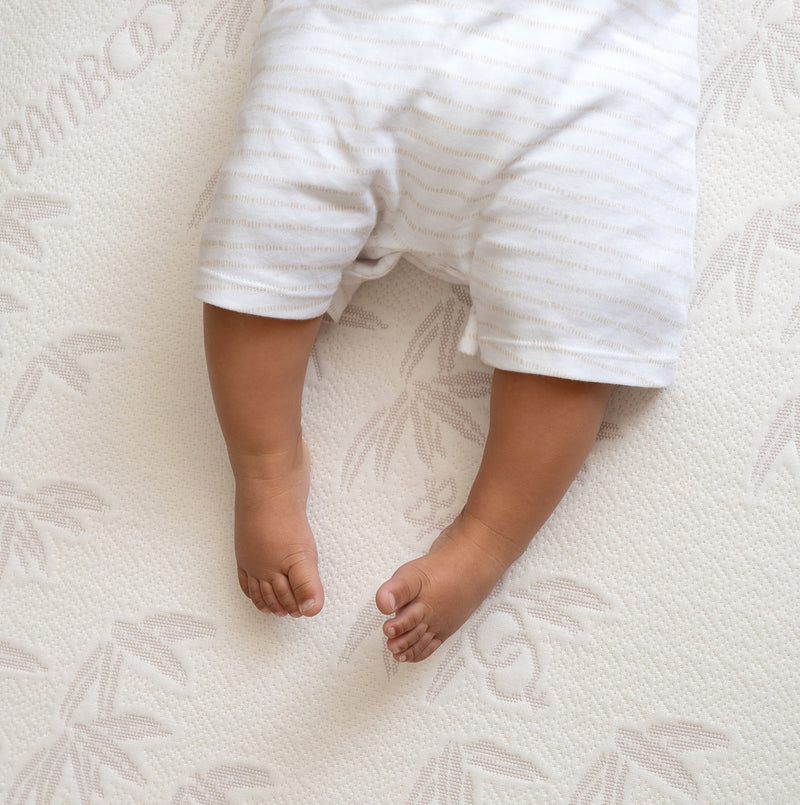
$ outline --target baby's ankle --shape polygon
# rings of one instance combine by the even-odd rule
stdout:
[[[229,458],[234,477],[237,483],[278,481],[303,470],[306,463],[306,448],[302,436],[299,432],[295,440],[288,439],[274,449],[255,452],[249,452],[228,450]]]

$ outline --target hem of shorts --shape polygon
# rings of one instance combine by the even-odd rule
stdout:
[[[227,291],[216,289],[212,290],[194,287],[191,294],[200,301],[218,307],[236,312],[278,319],[303,320],[317,318],[327,311],[331,301],[329,297],[322,298],[317,304],[305,297],[301,301],[310,303],[300,309],[296,308],[296,302],[301,300],[299,296],[294,299],[288,295],[269,294],[261,290],[248,291],[240,288],[235,290]]]
[[[477,354],[482,362],[496,369],[549,376],[581,381],[645,388],[664,388],[674,383],[677,367],[677,361],[658,366],[646,361],[623,355],[587,352],[529,342],[506,342],[478,336],[476,352],[471,353],[460,346],[459,350],[466,354]]]

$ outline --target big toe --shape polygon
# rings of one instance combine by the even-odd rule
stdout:
[[[287,574],[290,586],[297,602],[300,613],[305,616],[310,617],[319,613],[323,607],[324,595],[322,586],[315,559],[307,556],[299,556],[290,567]]]
[[[386,582],[379,588],[376,594],[376,605],[381,612],[386,615],[391,615],[413,600],[421,593],[422,583],[418,573],[414,571],[409,565],[404,565]]]

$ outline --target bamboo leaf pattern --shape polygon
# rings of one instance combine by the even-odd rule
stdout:
[[[697,307],[703,302],[713,288],[723,279],[733,275],[735,301],[738,314],[743,321],[749,319],[752,314],[759,276],[762,270],[766,252],[770,244],[800,256],[800,204],[793,203],[780,210],[766,209],[757,209],[740,230],[727,235],[712,255],[697,283],[692,304]]]
[[[22,255],[38,262],[43,258],[43,249],[35,232],[31,225],[38,222],[60,218],[69,213],[69,205],[66,201],[54,199],[42,194],[28,194],[4,199],[0,205],[0,245],[5,245]]]
[[[484,772],[527,783],[545,781],[547,778],[534,764],[492,744],[483,742],[465,745],[463,748],[466,765],[476,768]]]
[[[471,398],[480,398],[490,395],[492,383],[492,376],[489,372],[475,371],[468,371],[446,375],[441,375],[435,378],[434,382],[444,386],[453,394],[462,399]]]
[[[210,177],[201,193],[189,223],[187,229],[197,229],[201,224],[210,210],[212,205],[215,191],[219,179],[220,169],[216,169],[218,170]]]
[[[643,771],[659,779],[674,792],[693,802],[699,801],[699,785],[689,771],[682,756],[693,753],[724,750],[730,745],[729,737],[691,722],[676,721],[654,724],[642,730],[619,728],[614,735],[614,749],[606,752],[594,763],[579,783],[570,801],[571,805],[588,805],[600,801],[607,805],[623,805],[627,779],[635,771]]]
[[[47,570],[46,553],[41,531],[46,526],[50,525],[76,535],[84,530],[84,526],[73,514],[77,511],[101,512],[107,507],[96,494],[76,484],[68,482],[60,482],[43,485],[31,493],[19,494],[8,481],[0,485],[0,579],[6,567],[8,560],[13,552],[24,572],[29,572],[35,565],[41,573]]]
[[[81,394],[86,394],[90,380],[89,374],[78,363],[79,359],[91,354],[118,351],[122,348],[121,339],[117,336],[99,332],[74,333],[64,338],[56,344],[48,344],[28,363],[12,394],[5,425],[4,437],[8,436],[21,420],[22,416],[39,389],[46,372],[60,379],[71,389]]]
[[[455,743],[449,743],[440,754],[427,762],[423,767],[412,791],[408,805],[471,805],[474,801],[472,780],[465,771],[463,754],[459,745]]]
[[[752,471],[751,478],[755,494],[759,492],[770,470],[776,465],[778,458],[788,445],[792,445],[796,454],[800,456],[800,396],[787,401],[782,405],[768,429],[767,435],[760,448]]]
[[[380,628],[385,618],[372,603],[362,607],[348,633],[343,650],[339,658],[339,662],[345,662],[350,660],[358,648],[370,635],[374,635]]]
[[[604,613],[610,609],[610,605],[599,595],[569,579],[557,578],[537,582],[522,590],[518,590],[510,593],[511,598],[522,602],[527,613],[545,624],[572,635],[578,634],[586,630],[585,615],[580,610],[598,613]]]
[[[10,803],[51,802],[56,793],[63,790],[62,781],[68,773],[77,787],[80,802],[84,805],[97,801],[108,801],[102,786],[103,772],[107,771],[135,785],[143,786],[147,780],[124,745],[128,743],[163,738],[171,733],[157,720],[147,715],[131,712],[120,712],[117,697],[123,663],[130,655],[125,650],[130,648],[125,641],[133,636],[148,638],[169,654],[169,647],[176,641],[209,637],[215,632],[210,626],[180,613],[161,613],[143,618],[138,623],[116,622],[111,628],[112,640],[102,640],[76,672],[59,708],[62,724],[47,746],[37,751],[18,773],[6,801]],[[173,662],[166,662],[167,674],[175,675],[175,667],[182,667],[175,656]],[[139,651],[151,660],[151,654]]]
[[[209,51],[224,29],[224,50],[226,58],[231,58],[236,54],[252,10],[252,3],[248,0],[219,0],[207,15],[194,44],[192,63],[193,69],[197,69],[201,66]]]
[[[464,656],[462,642],[458,641],[451,646],[437,670],[436,677],[426,693],[426,702],[431,703],[436,700],[458,674],[467,667]]]
[[[795,71],[795,66],[800,60],[800,12],[795,6],[790,16],[779,22],[766,22],[767,15],[775,5],[774,1],[753,5],[752,14],[755,29],[745,43],[726,55],[720,63],[703,82],[703,102],[698,123],[699,130],[705,125],[712,110],[718,106],[722,106],[724,122],[729,126],[736,125],[748,93],[753,86],[758,68],[763,67],[770,89],[772,99],[776,106],[786,113],[789,97],[800,97],[800,86]]]
[[[25,311],[27,307],[15,297],[10,294],[0,293],[0,314],[11,314]]]
[[[46,670],[46,666],[37,659],[33,654],[13,646],[8,643],[0,642],[0,670],[11,671],[26,673],[38,673]]]
[[[233,791],[245,789],[262,790],[273,786],[272,777],[267,771],[255,767],[243,766],[221,766],[205,773],[195,775],[189,784],[180,788],[175,794],[172,800],[172,805],[227,805],[228,801],[227,795]]]
[[[182,640],[206,638],[213,635],[213,627],[185,616],[171,615],[149,617],[137,624],[128,622],[117,621],[112,629],[112,637],[127,656],[134,657],[155,671],[182,686],[188,682],[188,673],[172,648],[173,644]]]

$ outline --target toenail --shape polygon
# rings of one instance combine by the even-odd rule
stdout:
[[[397,661],[400,662],[405,662],[406,660],[406,655],[404,654],[402,654],[397,657]]]
[[[389,594],[388,599],[389,606],[393,613],[396,609],[396,600],[393,594]]]
[[[310,599],[305,601],[300,604],[300,609],[301,613],[305,614],[314,607],[315,603],[315,599]]]
[[[387,633],[389,637],[394,637],[396,633],[396,629],[394,627],[390,627],[389,629],[388,627]]]

